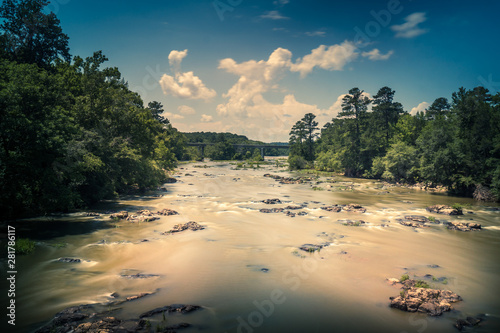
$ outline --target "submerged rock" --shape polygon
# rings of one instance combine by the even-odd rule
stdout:
[[[454,326],[460,331],[461,331],[466,327],[471,327],[479,325],[479,324],[482,320],[482,318],[478,317],[477,318],[468,316],[470,317],[466,317],[466,319],[459,319],[457,320],[455,325]]]
[[[461,209],[456,209],[450,206],[446,205],[434,205],[426,208],[427,211],[434,213],[449,215],[463,215],[463,213]]]
[[[368,222],[366,222],[362,220],[338,220],[338,222],[340,222],[345,226],[361,226],[366,224]]]
[[[166,306],[154,309],[141,314],[139,317],[142,318],[146,317],[150,317],[156,314],[163,313],[173,313],[175,312],[184,314],[201,309],[202,309],[202,307],[197,305],[191,305],[173,304],[175,305]]]
[[[69,263],[81,263],[82,261],[82,260],[78,258],[74,258],[62,257],[57,260],[58,262]]]
[[[326,211],[335,212],[339,213],[338,212],[342,211],[342,207],[338,205],[335,205],[331,206],[324,206],[320,208]]]
[[[137,318],[137,319],[122,320],[106,315],[107,311],[98,313],[95,312],[96,308],[90,305],[83,305],[66,309],[56,314],[52,320],[46,325],[35,331],[35,333],[51,333],[55,332],[60,333],[110,333],[114,332],[118,333],[133,332],[149,332],[149,328],[146,320]],[[159,313],[176,313],[185,314],[202,308],[201,306],[176,304],[176,305],[167,306],[151,310],[140,315],[140,318],[149,317]],[[160,331],[165,332],[176,332],[172,330],[190,327],[190,323],[180,323],[165,327]]]
[[[307,252],[312,253],[316,251],[320,251],[323,248],[329,244],[304,244],[298,248],[301,250]]]
[[[121,277],[129,279],[144,279],[156,277],[159,277],[159,275],[151,274],[146,274],[139,273],[135,274],[127,275],[124,274],[120,275]]]
[[[365,213],[367,209],[358,204],[349,204],[344,206],[343,205],[342,209],[349,212]]]
[[[282,208],[273,208],[271,209],[265,208],[258,210],[262,213],[275,213],[282,212],[285,210]]]
[[[447,225],[447,229],[451,230],[466,231],[477,231],[481,230],[481,224],[477,223],[471,223],[473,222],[468,223],[464,222],[448,222]]]
[[[296,210],[304,208],[301,206],[288,205],[290,206],[287,206],[283,209],[288,210]]]

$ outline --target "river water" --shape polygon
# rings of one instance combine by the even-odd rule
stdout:
[[[230,163],[205,162],[180,165],[175,176],[179,182],[166,185],[168,191],[161,197],[132,197],[104,205],[97,212],[148,209],[152,211],[168,208],[178,211],[180,215],[164,216],[155,222],[139,223],[110,220],[108,215],[87,218],[81,213],[55,218],[50,223],[47,219],[17,222],[17,237],[29,236],[39,242],[35,254],[17,257],[17,329],[22,332],[33,331],[62,309],[75,305],[108,302],[112,293],[125,297],[147,292],[155,294],[108,309],[118,318],[129,319],[154,308],[172,304],[194,304],[202,306],[203,310],[184,315],[157,316],[151,320],[153,324],[187,322],[195,325],[182,332],[419,332],[457,332],[453,325],[458,318],[485,314],[487,320],[474,332],[496,332],[500,325],[499,279],[500,267],[500,212],[491,209],[495,204],[480,204],[471,200],[394,186],[384,186],[381,182],[340,177],[321,177],[323,183],[283,184],[263,175],[269,173],[285,176],[294,175],[274,164],[257,169],[238,169]],[[451,290],[463,297],[463,301],[454,304],[454,310],[436,318],[389,308],[389,297],[398,295],[400,290],[386,282],[386,278],[399,277],[404,273],[421,278],[427,274],[446,279],[447,284],[429,280],[432,287]],[[483,230],[474,232],[450,231],[441,224],[432,224],[430,228],[414,229],[399,224],[394,220],[408,214],[430,216],[451,221],[471,219],[483,225]],[[431,204],[470,204],[461,218],[427,213],[424,208]],[[261,214],[260,208],[284,207],[288,205],[303,205],[306,215],[291,217],[281,213]],[[344,212],[336,213],[319,209],[324,205],[358,203],[367,209],[366,213]],[[207,229],[162,235],[176,224],[195,220]],[[303,252],[297,248],[305,243],[330,245],[313,254]],[[367,221],[366,225],[356,227],[343,225],[342,219]],[[158,275],[150,278],[134,279],[122,277],[138,273]],[[81,258],[81,263],[56,262],[61,257]],[[261,200],[278,197],[283,204],[265,205]]]

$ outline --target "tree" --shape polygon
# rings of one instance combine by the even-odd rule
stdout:
[[[440,97],[435,100],[432,104],[426,111],[425,115],[428,120],[433,120],[439,117],[447,117],[449,114],[451,107],[447,99],[448,98]]]
[[[371,102],[369,98],[363,95],[364,92],[358,88],[352,88],[346,96],[344,96],[342,104],[342,112],[339,112],[338,117],[346,119],[345,125],[347,125],[347,134],[349,135],[349,139],[344,146],[343,163],[342,163],[345,168],[345,175],[352,176],[360,175],[365,168],[368,168],[370,163],[365,162],[361,150],[362,144],[361,140],[362,136],[362,130],[364,130],[365,120],[367,116],[367,107]]]
[[[312,113],[308,113],[300,120],[293,126],[290,132],[290,156],[294,155],[299,156],[303,158],[308,161],[313,161],[315,157],[315,141],[318,136],[316,132],[318,129],[318,123],[314,120],[316,116]]]
[[[6,55],[12,60],[22,63],[36,64],[41,67],[47,68],[55,61],[61,58],[69,62],[70,58],[68,43],[69,37],[62,32],[59,20],[54,13],[47,14],[43,12],[44,8],[48,5],[49,1],[43,0],[4,0],[0,8],[0,16],[4,21],[0,24],[0,30],[2,38],[2,46]]]
[[[393,101],[395,91],[390,88],[386,86],[379,90],[372,101],[374,105],[373,110],[374,115],[381,120],[382,128],[385,133],[386,145],[388,145],[390,140],[391,134],[391,129],[393,125],[395,125],[398,120],[400,114],[404,113],[401,103]]]
[[[162,124],[166,126],[170,124],[170,121],[161,114],[164,113],[163,105],[160,102],[154,101],[148,103],[148,108],[150,111],[154,119],[155,119]]]

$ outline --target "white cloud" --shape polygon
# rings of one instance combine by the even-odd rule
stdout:
[[[396,37],[401,38],[412,38],[423,34],[429,31],[427,29],[423,29],[418,27],[419,24],[424,22],[427,20],[426,13],[422,12],[417,12],[410,15],[405,18],[405,23],[400,25],[395,25],[391,26],[391,29],[396,32]]]
[[[161,79],[160,82],[164,94],[187,99],[198,99],[209,100],[217,95],[216,94],[215,90],[207,88],[199,77],[195,76],[192,71],[188,72],[176,74],[174,77],[164,74]]]
[[[217,106],[217,113],[221,118],[221,126],[217,131],[227,131],[240,133],[249,137],[267,142],[280,141],[287,141],[289,132],[292,126],[306,114],[310,112],[316,115],[320,126],[329,121],[341,111],[341,107],[343,95],[339,96],[330,107],[324,108],[298,101],[294,94],[287,93],[281,102],[275,103],[269,101],[263,96],[269,92],[283,92],[278,85],[279,81],[288,71],[299,72],[304,76],[316,67],[328,70],[340,70],[352,59],[356,58],[359,54],[355,45],[346,41],[342,45],[321,46],[302,58],[292,62],[292,54],[288,49],[278,48],[272,53],[267,60],[251,60],[239,63],[230,58],[220,60],[218,68],[239,76],[236,82],[222,97],[227,100]],[[208,128],[201,124],[201,128]]]
[[[191,115],[196,114],[196,113],[195,109],[186,105],[182,105],[178,107],[178,111],[182,114],[187,115]]]
[[[305,33],[307,36],[314,37],[324,37],[326,34],[326,32],[322,30],[316,30],[318,31],[307,32]]]
[[[268,60],[262,60],[258,61],[252,60],[238,64],[234,60],[229,58],[221,60],[218,69],[224,69],[228,72],[239,76],[237,83],[231,87],[227,93],[222,95],[225,98],[229,98],[228,103],[217,105],[217,111],[219,115],[224,116],[235,114],[244,115],[247,106],[252,105],[254,98],[265,92],[270,90],[275,87],[274,83],[280,76],[291,64],[291,52],[282,48],[278,48],[269,56]]]
[[[207,88],[200,78],[191,71],[187,72],[180,72],[180,66],[182,61],[187,54],[187,49],[183,51],[177,51],[175,50],[171,51],[168,57],[171,68],[174,73],[174,76],[164,74],[161,78],[159,82],[164,94],[187,99],[198,99],[209,100],[216,96],[215,90]]]
[[[342,44],[338,44],[327,47],[325,45],[321,45],[317,48],[311,51],[311,53],[297,60],[295,64],[292,64],[290,70],[294,72],[300,72],[302,78],[304,77],[312,71],[316,66],[326,70],[342,70],[347,63],[357,58],[358,53],[356,52],[357,48],[354,43],[345,40]]]
[[[184,119],[184,116],[178,114],[174,114],[169,112],[164,112],[163,115],[169,119],[173,119],[177,120]]]
[[[374,61],[381,60],[386,60],[390,58],[390,56],[395,52],[391,50],[392,51],[387,52],[384,56],[384,54],[381,54],[379,50],[376,48],[369,52],[364,52],[363,51],[362,56]]]
[[[280,14],[279,11],[273,10],[274,11],[270,11],[264,12],[266,13],[260,16],[260,17],[264,19],[280,20],[289,19],[289,17],[286,17]]]
[[[424,101],[417,106],[411,109],[410,115],[416,115],[418,111],[419,112],[425,112],[430,105],[429,103]]]
[[[209,122],[213,122],[213,116],[205,114],[202,114],[201,119],[200,121],[203,122],[207,123]]]

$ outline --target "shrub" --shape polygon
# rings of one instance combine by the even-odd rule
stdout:
[[[409,279],[409,275],[407,274],[405,274],[401,276],[400,281],[401,282],[403,282]]]
[[[29,239],[25,239],[21,238],[16,240],[15,249],[16,253],[22,255],[29,254],[33,252],[35,248],[35,242]]]
[[[290,170],[296,170],[305,169],[308,165],[307,161],[302,157],[300,156],[295,155],[288,158],[289,166]]]
[[[426,281],[419,280],[415,283],[414,287],[419,288],[430,288],[430,285],[425,282]]]

